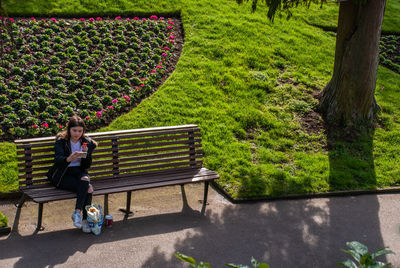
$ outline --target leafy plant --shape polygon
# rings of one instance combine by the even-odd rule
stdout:
[[[8,225],[8,219],[5,215],[4,216],[0,210],[0,212],[0,227],[7,227]]]
[[[351,260],[347,260],[338,264],[351,268],[375,268],[391,266],[391,263],[385,263],[378,261],[374,260],[379,256],[390,254],[394,254],[394,252],[390,250],[386,250],[384,249],[378,250],[373,253],[369,253],[367,247],[361,243],[356,241],[348,242],[346,244],[351,250],[346,250],[340,249],[344,252],[352,256],[356,260],[357,264]]]
[[[174,256],[183,261],[189,263],[192,267],[197,268],[210,268],[210,264],[209,263],[199,262],[197,265],[197,263],[194,259],[194,258],[187,256],[178,252],[174,255]]]
[[[199,268],[210,268],[210,265],[211,264],[202,262],[202,261],[197,264],[197,263],[194,258],[187,256],[178,252],[174,255],[174,256],[183,261],[189,263],[192,267]],[[265,263],[261,263],[257,261],[252,256],[251,261],[253,268],[269,268],[269,265]],[[246,265],[236,264],[224,264],[227,266],[233,268],[250,268],[250,267]]]

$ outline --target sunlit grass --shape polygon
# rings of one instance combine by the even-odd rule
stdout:
[[[277,17],[273,23],[268,20],[261,5],[254,15],[249,4],[237,5],[235,1],[222,0],[218,1],[109,1],[109,6],[94,1],[54,1],[48,6],[39,1],[30,0],[24,4],[8,0],[10,11],[23,13],[48,13],[53,15],[58,13],[115,12],[119,10],[148,13],[181,12],[185,36],[185,42],[181,57],[174,72],[158,91],[129,113],[121,116],[101,131],[195,123],[202,128],[205,156],[205,166],[221,174],[218,184],[234,197],[271,196],[350,189],[384,187],[399,184],[399,159],[395,152],[399,152],[398,131],[400,127],[398,105],[400,76],[382,67],[379,71],[376,97],[383,110],[380,116],[386,127],[377,129],[373,141],[374,171],[363,173],[369,162],[361,156],[357,159],[353,150],[344,150],[341,144],[334,145],[335,150],[329,152],[326,147],[327,139],[324,131],[309,134],[301,127],[301,115],[315,108],[317,102],[309,93],[322,89],[329,80],[333,68],[335,37],[333,33],[324,31],[307,23],[313,16],[334,18],[336,7],[298,9],[291,20]],[[10,168],[10,173],[0,179],[11,181],[16,180],[16,171]],[[8,165],[15,165],[12,159],[1,164],[2,171]],[[14,146],[5,144],[10,148],[5,156],[14,154]],[[332,169],[332,161],[339,158],[344,161],[335,164],[336,169]],[[8,191],[17,187],[12,188],[0,187],[0,191]],[[355,147],[363,147],[365,143],[361,142]]]

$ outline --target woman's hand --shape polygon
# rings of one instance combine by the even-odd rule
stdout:
[[[67,157],[66,161],[69,162],[71,162],[75,160],[81,156],[81,152],[76,151],[74,152],[68,157]]]

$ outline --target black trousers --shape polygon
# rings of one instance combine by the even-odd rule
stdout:
[[[89,175],[82,171],[80,167],[68,167],[67,171],[62,179],[58,188],[68,190],[77,193],[77,197],[75,209],[80,209],[83,213],[83,219],[87,219],[87,213],[85,207],[86,205],[90,205],[92,201],[92,194],[88,192],[89,186],[89,182],[81,179],[83,177]]]

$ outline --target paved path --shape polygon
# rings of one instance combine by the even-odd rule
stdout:
[[[37,211],[37,204],[30,202],[25,204],[19,216],[18,225],[14,224],[17,209],[8,203],[0,200],[0,210],[9,216],[14,231],[11,235],[0,237],[0,267],[188,267],[172,255],[178,251],[201,260],[210,262],[212,267],[223,267],[226,262],[249,264],[251,256],[268,263],[273,267],[337,267],[336,263],[348,257],[339,248],[345,248],[345,242],[355,240],[365,243],[373,250],[387,246],[398,254],[388,256],[382,260],[392,261],[394,267],[400,267],[400,238],[399,225],[400,197],[392,194],[264,202],[249,204],[233,205],[211,189],[205,216],[200,215],[203,185],[188,185],[186,191],[189,207],[182,206],[182,195],[179,187],[172,187],[142,191],[133,194],[132,203],[134,215],[125,221],[118,208],[125,205],[124,194],[110,195],[110,210],[116,219],[112,229],[105,229],[100,236],[85,234],[72,227],[70,217],[74,204],[72,200],[51,203],[44,206],[44,231],[34,234]],[[102,197],[96,197],[97,202],[102,202]]]

